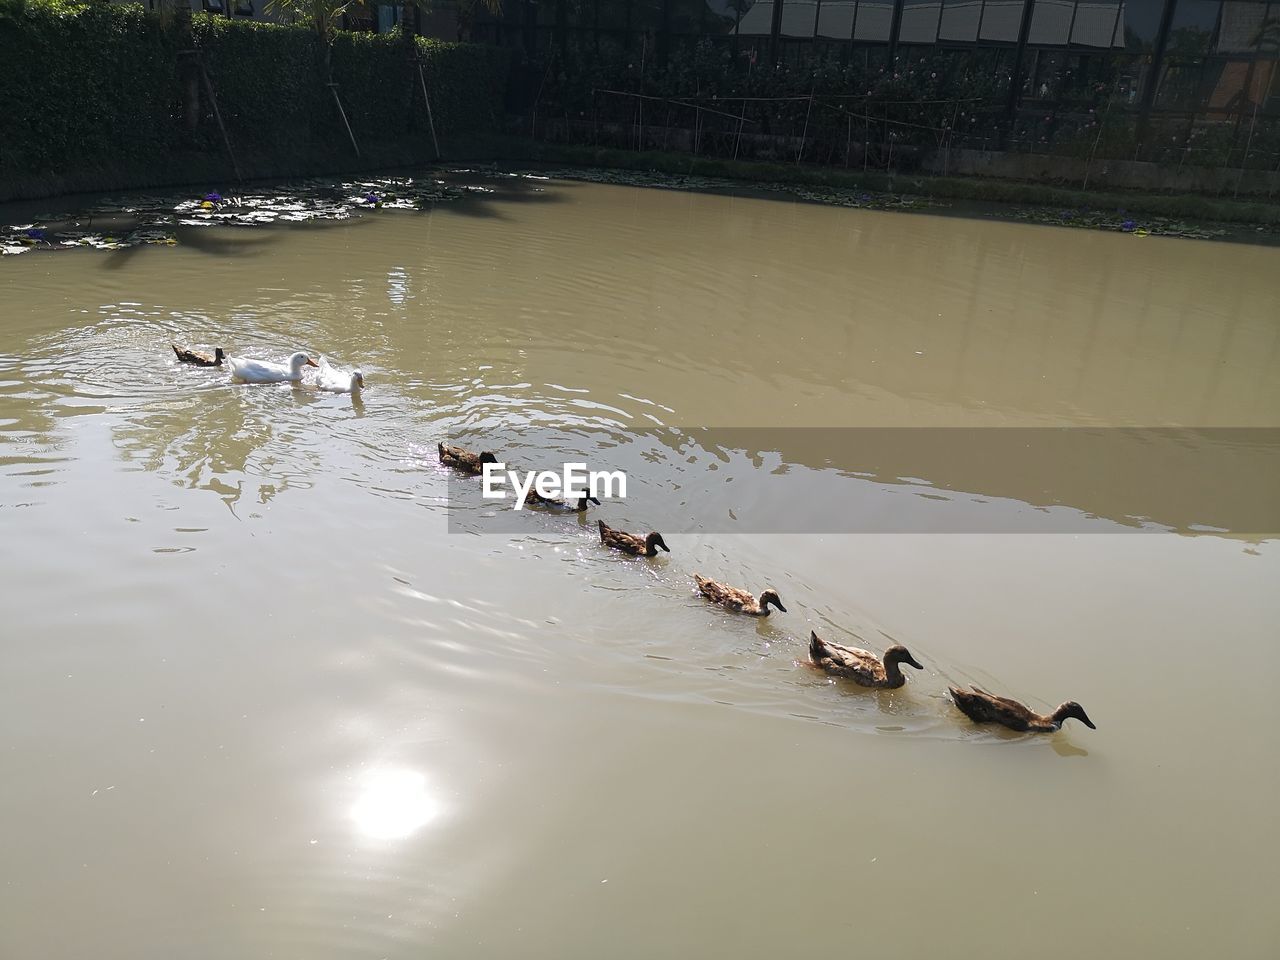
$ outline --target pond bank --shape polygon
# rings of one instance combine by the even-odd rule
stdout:
[[[889,194],[932,202],[939,212],[974,213],[1065,225],[1122,229],[1131,220],[1133,232],[1145,227],[1151,232],[1184,233],[1171,227],[1181,224],[1193,233],[1255,241],[1280,233],[1280,204],[1184,194],[1167,194],[1139,191],[1088,191],[1045,184],[978,177],[949,177],[848,170],[826,167],[706,158],[667,152],[640,152],[546,143],[514,138],[486,138],[469,146],[475,158],[498,159],[509,166],[520,162],[597,168],[638,173],[739,181],[774,188],[783,184],[798,194],[808,187],[825,193]]]
[[[153,188],[123,196],[104,169],[99,190],[10,203],[0,208],[0,247],[8,255],[53,247],[100,246],[116,249],[142,243],[180,242],[184,228],[212,225],[252,227],[310,219],[342,219],[385,207],[421,209],[439,202],[466,198],[478,203],[536,190],[542,178],[714,193],[742,193],[860,209],[926,212],[936,215],[1013,221],[1150,236],[1224,240],[1270,245],[1280,242],[1280,205],[1198,197],[1126,192],[1092,193],[1018,182],[859,173],[812,167],[700,159],[678,154],[595,150],[484,137],[453,142],[453,156],[475,158],[434,166],[391,144],[358,160],[337,150],[297,157],[280,154],[259,156],[248,169],[280,172],[236,183],[222,166],[211,164],[138,171],[124,183],[134,188],[150,182]],[[219,196],[216,210],[193,208],[207,194]]]

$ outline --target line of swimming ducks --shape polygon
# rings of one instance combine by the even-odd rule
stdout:
[[[222,347],[216,347],[213,353],[180,347],[175,344],[171,346],[179,362],[203,367],[226,367],[234,380],[244,383],[264,384],[269,383],[301,383],[305,367],[318,368],[314,385],[320,389],[336,392],[356,392],[364,387],[364,378],[360,370],[340,371],[330,366],[323,356],[318,363],[305,352],[296,352],[283,362],[277,362],[238,357],[227,356]]]
[[[872,652],[824,640],[811,630],[809,649],[810,663],[817,668],[865,687],[895,689],[906,683],[901,664],[924,669],[904,645],[891,645],[880,659]],[[1067,700],[1047,715],[1038,714],[1019,701],[991,694],[974,686],[967,690],[949,685],[948,690],[956,707],[977,724],[995,723],[1020,732],[1055,732],[1068,717],[1077,719],[1092,729],[1097,729],[1078,702]],[[750,592],[695,573],[693,579],[701,596],[729,611],[752,616],[769,616],[772,607],[787,612],[778,593],[771,588],[754,597]],[[671,552],[660,532],[653,531],[644,536],[613,528],[600,519],[597,523],[602,544],[633,556],[654,557],[660,551]],[[493,451],[478,452],[438,442],[439,462],[468,475],[481,476],[485,464],[499,462]],[[575,512],[585,512],[589,503],[600,504],[597,498],[585,494],[572,504],[558,498],[543,497],[531,488],[525,502]]]
[[[226,356],[220,346],[213,354],[172,346],[179,361],[205,367],[228,367],[234,379],[248,383],[301,382],[305,366],[320,368],[316,386],[337,391],[356,391],[364,386],[361,372],[340,373],[323,362],[318,364],[306,352],[296,352],[284,363]],[[906,684],[901,664],[923,669],[904,645],[891,645],[879,659],[872,652],[824,640],[811,630],[809,653],[812,666],[865,687],[896,689]],[[976,724],[996,723],[1020,732],[1055,732],[1067,718],[1076,718],[1092,729],[1097,729],[1078,702],[1067,700],[1050,713],[1042,716],[1016,700],[994,695],[973,686],[969,690],[948,686],[954,704]],[[767,589],[757,597],[746,591],[695,573],[693,578],[702,597],[731,612],[754,616],[769,616],[772,607],[787,612],[776,590]],[[671,552],[660,533],[653,531],[644,536],[613,528],[601,520],[597,521],[602,544],[632,556],[655,557],[658,551]],[[439,462],[470,476],[482,475],[485,463],[498,463],[493,451],[477,452],[438,442]],[[601,504],[595,496],[583,495],[572,505],[559,498],[544,497],[531,487],[525,502],[580,513],[588,509],[588,503]]]

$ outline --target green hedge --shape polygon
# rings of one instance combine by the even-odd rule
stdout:
[[[194,17],[193,34],[215,89],[219,110],[234,140],[310,140],[313,121],[324,110],[327,94],[320,82],[317,70],[318,40],[312,31],[230,19],[199,14]],[[211,125],[205,124],[205,134],[211,138],[219,136]]]
[[[131,169],[130,186],[150,167],[180,175],[183,161],[194,153],[212,155],[222,151],[221,139],[207,102],[195,141],[184,130],[175,32],[138,6],[109,5],[101,0],[0,0],[0,167],[0,178],[70,177],[99,168]],[[220,111],[238,154],[274,158],[289,167],[301,166],[328,151],[351,150],[322,74],[319,41],[312,29],[247,22],[199,14],[193,16],[193,35],[214,86]],[[422,158],[429,156],[427,125],[416,68],[410,65],[411,49],[400,35],[338,33],[331,52],[332,73],[360,146],[383,144],[394,149],[381,154]],[[509,53],[494,48],[413,38],[423,60],[439,137],[494,130],[499,126]]]
[[[175,144],[177,95],[176,46],[172,36],[136,6],[23,6],[5,3],[0,24],[0,175],[67,169],[104,163],[147,163],[162,159]]]

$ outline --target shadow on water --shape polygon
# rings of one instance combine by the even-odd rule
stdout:
[[[197,252],[217,257],[239,256],[260,252],[277,241],[278,236],[266,235],[245,236],[241,234],[232,236],[215,229],[190,227],[177,227],[172,231],[176,244]],[[141,243],[111,250],[101,265],[108,270],[118,270],[129,264],[144,247]],[[332,221],[324,225],[334,225]]]
[[[567,182],[556,183],[553,188],[548,182],[520,176],[505,176],[478,182],[469,176],[462,185],[467,194],[462,203],[435,202],[434,206],[442,211],[475,218],[506,219],[501,207],[512,204],[544,204],[564,201],[563,191],[573,188],[574,184]],[[462,176],[461,172],[452,176]]]

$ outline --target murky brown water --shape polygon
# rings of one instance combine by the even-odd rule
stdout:
[[[596,515],[636,528],[674,495],[673,470],[713,469],[716,457],[689,443],[677,465],[654,456],[628,499],[578,519],[532,514],[521,536],[448,534],[448,482],[433,454],[438,437],[518,439],[531,423],[624,442],[635,426],[1280,426],[1280,251],[587,184],[547,183],[541,201],[382,214],[343,224],[224,234],[225,244],[22,256],[0,265],[0,611],[0,863],[0,956],[58,958],[826,957],[872,948],[877,957],[1026,956],[1274,957],[1280,945],[1276,743],[1280,550],[1266,536],[668,534],[673,553],[648,563],[606,554],[594,537]],[[220,373],[179,367],[167,353],[173,338],[280,356],[299,345],[365,371],[363,400],[280,387],[229,387]],[[898,692],[868,692],[833,684],[798,664],[810,628],[847,642],[904,642],[927,667]],[[971,728],[945,698],[949,682],[977,682],[1044,708],[1075,697],[1099,726],[1031,739]],[[724,617],[689,594],[692,570],[779,590],[790,611],[762,622]],[[1105,498],[1076,506],[1112,526]],[[995,494],[1018,507],[1014,476]]]

